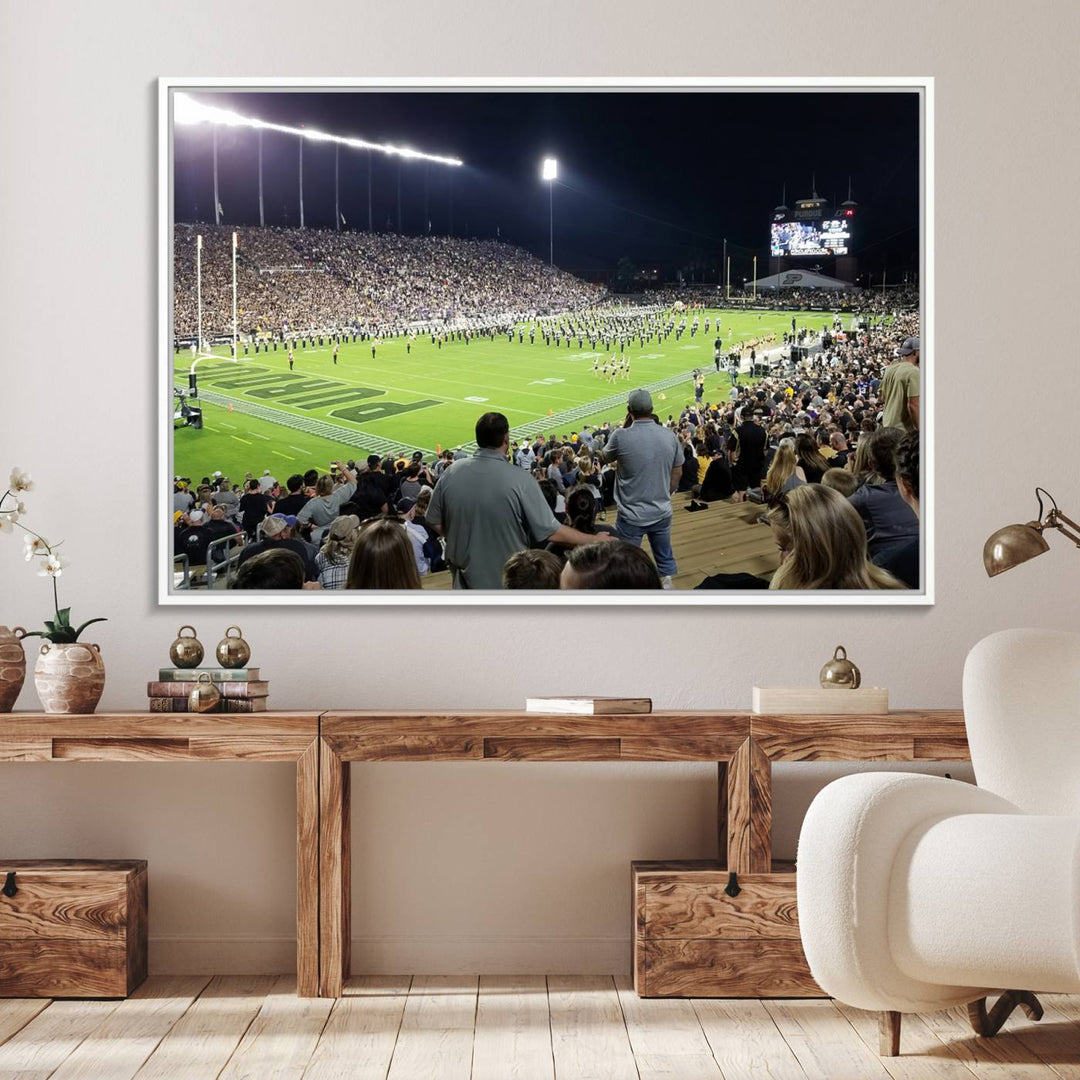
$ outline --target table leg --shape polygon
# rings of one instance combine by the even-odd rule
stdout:
[[[320,738],[320,997],[340,997],[350,968],[351,910],[350,807],[350,764],[342,761],[326,741]]]
[[[771,762],[755,741],[747,738],[727,766],[727,868],[740,874],[769,873],[771,869],[772,798],[771,791]]]
[[[728,857],[728,775],[729,761],[718,761],[717,822],[717,846],[719,867],[726,870]]]
[[[297,761],[296,792],[297,822],[297,994],[303,997],[316,997],[319,990],[319,741],[316,737]]]

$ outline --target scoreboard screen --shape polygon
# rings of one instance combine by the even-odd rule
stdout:
[[[851,241],[850,222],[841,218],[811,222],[805,221],[794,221],[774,222],[771,226],[771,255],[775,257],[820,256],[847,255]]]

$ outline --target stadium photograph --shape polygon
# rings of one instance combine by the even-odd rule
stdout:
[[[524,602],[929,603],[929,499],[922,496],[929,422],[925,320],[926,98],[917,81],[871,91],[854,87],[426,87],[231,85],[161,81],[167,219],[163,223],[164,455],[162,530],[168,598],[190,601],[351,602]]]

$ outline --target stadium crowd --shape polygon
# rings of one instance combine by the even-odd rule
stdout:
[[[919,305],[919,291],[916,285],[896,285],[885,290],[854,286],[836,289],[785,287],[779,289],[732,287],[728,290],[716,285],[694,285],[675,289],[668,288],[648,292],[650,298],[664,305],[681,304],[687,307],[745,306],[754,309],[804,311],[855,311],[867,316],[883,316],[898,310],[911,310]]]
[[[235,484],[218,472],[196,484],[176,477],[173,498],[175,550],[196,567],[205,565],[211,543],[211,562],[239,551],[236,588],[419,589],[425,576],[449,569],[456,588],[669,588],[678,568],[671,542],[672,492],[687,492],[687,512],[700,512],[719,502],[759,502],[763,507],[760,522],[771,528],[781,563],[770,579],[743,574],[717,575],[697,583],[698,588],[895,589],[919,587],[919,313],[912,309],[843,334],[825,322],[811,334],[815,351],[762,378],[736,379],[718,400],[705,401],[705,377],[695,380],[695,401],[663,418],[647,390],[630,391],[625,422],[511,441],[506,417],[490,412],[478,419],[476,453],[447,450],[430,461],[420,452],[336,463],[329,472],[294,472],[282,481],[268,471]],[[542,323],[551,335],[596,330],[675,333],[680,320],[645,305],[602,316],[560,314]],[[640,546],[647,537],[652,558]]]
[[[380,334],[509,324],[553,312],[574,311],[600,302],[607,290],[555,269],[519,247],[491,240],[272,227],[240,231],[237,255],[238,328],[241,335],[271,334],[281,336],[300,331],[353,329]],[[179,341],[198,334],[197,235],[203,236],[201,264],[204,339],[233,334],[231,227],[179,224],[174,227],[174,335]]]

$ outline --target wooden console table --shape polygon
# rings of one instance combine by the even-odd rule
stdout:
[[[0,762],[153,762],[168,761],[295,762],[297,822],[297,967],[298,995],[317,996],[319,972],[318,905],[319,713],[269,712],[254,714],[131,713],[70,715],[16,713],[0,715]]]
[[[790,866],[772,866],[772,761],[934,761],[967,759],[967,743],[961,710],[892,712],[885,716],[783,716],[721,711],[670,712],[600,717],[550,716],[512,711],[464,712],[327,712],[322,715],[320,754],[320,994],[339,997],[350,968],[350,763],[354,761],[464,761],[643,762],[708,761],[718,763],[717,857],[711,868],[724,874],[781,876],[793,899],[795,878]],[[790,924],[777,932],[755,918],[748,920],[766,955],[775,938],[793,939]],[[699,993],[700,984],[681,982],[677,972],[662,994]],[[635,958],[638,954],[639,927],[635,927]],[[793,941],[801,959],[796,927]]]
[[[716,762],[718,779],[716,859],[704,864],[635,864],[635,884],[663,895],[665,918],[677,920],[679,938],[665,937],[654,989],[639,983],[639,993],[702,996],[701,963],[718,966],[716,926],[737,924],[742,944],[732,955],[761,957],[754,975],[724,983],[725,997],[805,991],[806,973],[795,970],[801,957],[794,906],[794,872],[772,861],[772,763],[776,761],[963,761],[969,755],[961,710],[893,712],[885,716],[756,715],[743,711],[697,711],[599,717],[550,716],[512,711],[460,712],[270,712],[259,714],[165,714],[136,712],[79,716],[16,713],[0,716],[0,762],[119,761],[295,762],[297,782],[297,971],[300,996],[340,996],[350,965],[350,762],[360,761]],[[718,887],[732,873],[751,878],[740,905],[727,905]],[[635,972],[647,970],[648,925],[640,914],[635,930]],[[685,898],[702,925],[689,925],[677,907]],[[758,894],[764,898],[762,910],[746,910]],[[787,972],[771,958],[786,956]]]

